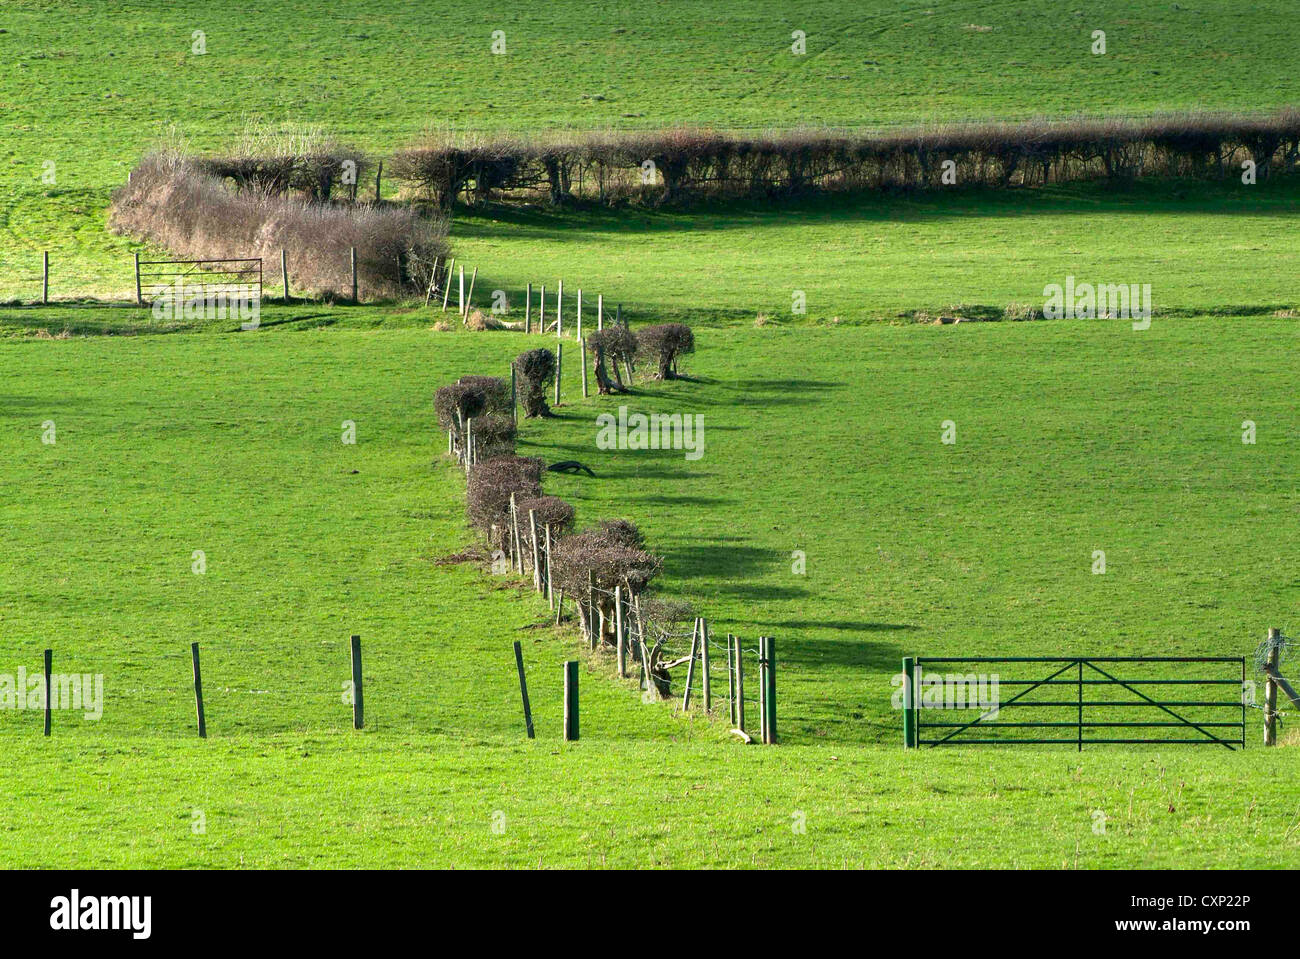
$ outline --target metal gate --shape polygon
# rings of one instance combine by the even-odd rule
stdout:
[[[1231,750],[1246,745],[1246,685],[1245,657],[970,657],[948,658],[912,657],[904,659],[903,713],[905,746],[1049,744],[1075,746],[1110,744],[1151,744],[1218,745]],[[1041,678],[1002,678],[1001,673],[975,672],[972,667],[998,664],[1026,670],[1031,663],[1047,671]],[[1013,719],[1002,719],[1004,713],[1014,710]]]
[[[213,296],[254,297],[260,300],[263,281],[262,258],[241,258],[186,260],[140,260],[137,253],[135,264],[137,303],[142,306],[152,303],[155,299],[187,290]]]

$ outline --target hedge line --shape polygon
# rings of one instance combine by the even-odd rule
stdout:
[[[669,203],[703,197],[778,196],[815,190],[840,191],[903,187],[926,188],[946,186],[945,171],[960,185],[1018,186],[1104,177],[1118,179],[1142,176],[1223,177],[1240,175],[1242,161],[1253,160],[1261,180],[1279,167],[1293,169],[1300,158],[1300,110],[1290,109],[1266,117],[1202,112],[1140,119],[1084,119],[936,126],[860,135],[801,130],[762,135],[738,135],[685,127],[653,132],[584,134],[568,138],[436,136],[397,154],[391,170],[445,210],[459,197],[479,205],[494,198],[544,200],[556,205],[577,198],[610,203],[632,200]]]

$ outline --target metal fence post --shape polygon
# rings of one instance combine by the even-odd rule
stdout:
[[[575,741],[579,739],[579,684],[578,661],[574,660],[564,662],[564,696],[563,737],[565,741]]]
[[[904,681],[902,701],[904,748],[916,748],[917,743],[916,716],[914,710],[915,704],[914,700],[915,694],[915,657],[903,657],[903,671]]]
[[[351,640],[351,665],[353,689],[353,699],[354,729],[359,730],[363,728],[364,720],[363,685],[360,635],[352,635]]]

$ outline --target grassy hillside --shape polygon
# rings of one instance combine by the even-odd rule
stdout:
[[[60,713],[55,740],[41,744],[38,712],[0,711],[0,729],[27,762],[95,762],[58,786],[59,797],[12,831],[8,865],[71,828],[53,854],[136,864],[547,863],[661,864],[1211,864],[1225,842],[1261,864],[1295,802],[1280,778],[1293,756],[1176,750],[1004,753],[902,759],[889,681],[903,655],[1248,654],[1267,625],[1289,626],[1295,602],[1296,447],[1289,424],[1293,332],[1284,320],[1159,321],[1142,334],[1116,322],[819,330],[706,330],[689,368],[695,380],[643,388],[625,401],[637,409],[703,413],[707,452],[697,463],[676,452],[597,451],[594,416],[613,402],[578,399],[573,367],[557,419],[525,425],[525,453],[590,461],[599,479],[551,477],[547,488],[576,502],[582,522],[620,514],[636,520],[665,559],[663,591],[695,601],[718,629],[779,639],[782,748],[743,750],[718,723],[646,703],[595,661],[583,682],[583,743],[559,749],[559,663],[578,649],[570,634],[555,635],[535,597],[472,567],[434,563],[468,543],[459,473],[442,459],[430,402],[433,387],[462,373],[499,371],[525,341],[522,335],[336,330],[0,343],[0,372],[8,384],[0,446],[13,488],[34,491],[0,507],[9,538],[1,619],[17,664],[36,671],[43,646],[54,646],[58,668],[106,675],[105,718],[94,724]],[[370,730],[352,736],[342,695],[349,632],[365,637]],[[192,744],[188,643],[203,643],[211,743]],[[509,652],[524,639],[541,739],[524,744]],[[1002,810],[980,834],[1043,824],[1024,843],[974,850],[960,842],[992,809]],[[802,808],[835,837],[824,845],[791,833],[790,816]],[[482,843],[497,808],[521,825],[499,849]],[[685,843],[640,817],[658,802],[680,819]],[[1090,838],[1093,807],[1127,823],[1102,843]],[[209,840],[190,835],[191,808],[215,809]],[[115,785],[106,799],[88,804],[71,798],[102,776]],[[318,793],[347,770],[348,786],[322,807]],[[570,782],[583,816],[555,796],[555,782]],[[943,419],[958,423],[957,446],[938,442]],[[361,830],[367,842],[345,848],[335,830]],[[1258,423],[1258,445],[1240,443],[1244,418]],[[343,420],[356,422],[358,445],[340,443]],[[807,552],[807,575],[791,572],[793,549]],[[1096,548],[1107,550],[1107,574],[1090,573]],[[44,421],[56,423],[57,445],[40,443]],[[24,804],[30,791],[15,787],[0,802]],[[193,550],[205,551],[206,574],[192,573]]]
[[[51,251],[54,296],[121,296],[131,291],[131,244],[103,231],[109,195],[141,154],[171,129],[200,149],[227,149],[251,118],[321,124],[329,132],[383,154],[410,142],[431,124],[476,130],[653,126],[684,122],[735,128],[817,124],[869,126],[936,120],[1084,113],[1135,114],[1179,108],[1268,109],[1294,102],[1289,63],[1299,32],[1286,0],[1256,3],[1247,18],[1227,2],[1179,6],[1156,0],[1100,2],[1063,14],[1051,0],[989,3],[815,2],[797,6],[772,2],[597,4],[569,0],[487,14],[444,2],[409,6],[358,0],[328,6],[285,1],[271,16],[225,0],[210,3],[85,5],[14,0],[0,12],[0,106],[7,116],[0,143],[0,299],[38,296],[41,250]],[[779,309],[789,296],[745,284],[745,272],[808,275],[802,252],[824,245],[826,216],[844,227],[834,241],[856,257],[910,255],[913,238],[873,230],[874,213],[832,211],[793,218],[752,251],[725,229],[681,245],[680,230],[757,226],[751,213],[668,222],[669,241],[686,248],[694,262],[654,261],[687,281],[660,306],[673,309],[709,294],[709,307],[746,311]],[[592,275],[578,252],[609,253],[610,226],[598,219],[566,223],[471,224],[463,236],[476,259],[489,239],[497,256],[483,268],[541,277],[554,263],[535,243],[555,228],[574,241],[575,266]],[[925,202],[878,214],[916,223],[921,265],[951,242],[953,225]],[[942,285],[942,294],[910,308],[970,297],[1024,299],[1020,287],[984,289],[939,263],[933,281],[908,273],[900,283]],[[852,286],[814,299],[829,315],[853,315],[879,292],[892,309],[890,290]],[[746,260],[743,272],[723,290],[705,290],[689,282],[691,273],[713,258]],[[1229,235],[1193,221],[1173,232],[1230,244]],[[1089,53],[1094,28],[1108,31],[1105,56]],[[808,54],[792,54],[790,35],[796,28],[807,34]],[[506,31],[506,55],[491,54],[492,31]],[[194,31],[203,31],[206,54],[191,54]],[[633,259],[637,252],[621,244],[615,257]],[[1225,301],[1239,303],[1245,281]]]
[[[266,305],[257,333],[228,320],[161,326],[139,310],[98,305],[0,309],[0,508],[1,674],[36,670],[49,647],[57,670],[105,676],[103,719],[60,712],[46,741],[39,712],[0,709],[0,733],[13,770],[0,791],[0,866],[881,866],[1275,866],[1298,846],[1296,749],[1261,750],[1259,713],[1251,711],[1248,751],[1170,747],[903,752],[891,681],[904,655],[1249,655],[1268,627],[1297,631],[1300,448],[1295,427],[1296,187],[1282,178],[1262,185],[1176,183],[814,200],[773,210],[743,203],[693,211],[459,211],[451,237],[460,261],[479,267],[477,304],[504,289],[517,319],[525,283],[565,283],[624,305],[633,320],[689,319],[699,340],[684,381],[642,384],[629,397],[581,399],[571,339],[557,417],[522,425],[521,453],[590,463],[596,478],[547,476],[546,489],[575,503],[580,525],[620,515],[635,521],[664,560],[660,592],[692,602],[720,633],[777,639],[781,745],[743,748],[720,717],[646,702],[521,583],[452,558],[475,540],[464,519],[464,477],[444,455],[431,401],[435,388],[467,373],[504,374],[513,355],[553,338],[430,329],[443,314],[406,306]],[[1300,30],[1285,0],[1252,6],[1108,0],[1065,12],[1049,0],[982,3],[557,3],[490,13],[449,4],[280,3],[273,14],[230,2],[92,5],[14,0],[0,9],[0,301],[38,295],[41,250],[51,251],[55,298],[131,293],[131,243],[105,231],[109,195],[141,153],[171,128],[200,149],[226,148],[252,118],[314,124],[379,154],[407,144],[431,123],[478,130],[571,127],[870,125],[1076,112],[1129,114],[1176,108],[1267,109],[1294,103],[1291,65]],[[1011,305],[1042,308],[1044,285],[1078,280],[1151,284],[1156,317],[1144,332],[1121,320],[922,325],[929,316],[997,317]],[[705,455],[597,449],[595,416],[618,407],[704,416]],[[344,691],[350,633],[364,637],[367,729],[354,733]],[[582,658],[582,741],[561,742],[561,662]],[[202,644],[209,741],[194,736],[189,643]],[[539,739],[525,740],[510,644],[523,644]],[[1092,30],[1107,30],[1108,54],[1089,54]],[[790,54],[791,31],[807,32],[808,54]],[[506,31],[507,55],[491,55],[492,30]]]

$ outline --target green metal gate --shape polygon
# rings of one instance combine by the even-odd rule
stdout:
[[[1246,680],[1245,657],[909,657],[904,659],[903,715],[905,747],[969,745],[1053,744],[1075,746],[1110,744],[1149,744],[1218,745],[1231,750],[1246,745]],[[1048,671],[1040,678],[1003,678],[1000,673],[976,673],[971,667],[1001,665],[1026,671],[1030,663]],[[1003,712],[1014,710],[1014,718],[1003,720]]]

